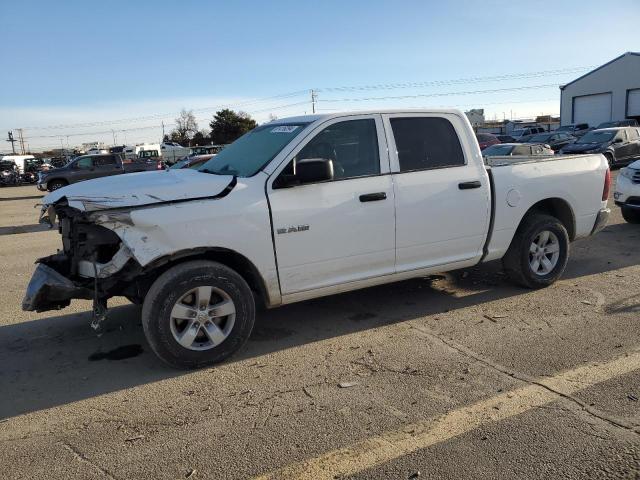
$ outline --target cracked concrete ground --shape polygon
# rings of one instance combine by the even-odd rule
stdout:
[[[314,460],[377,439],[380,450],[371,449],[354,457],[330,457],[337,466],[330,479],[356,457],[359,463],[346,477],[362,479],[444,478],[636,478],[640,476],[640,370],[634,369],[640,346],[640,227],[624,223],[616,206],[609,226],[596,237],[573,244],[565,278],[549,289],[532,292],[509,285],[496,264],[306,302],[262,313],[248,346],[228,363],[191,373],[167,369],[153,356],[143,338],[138,308],[121,299],[112,302],[107,332],[98,339],[89,328],[89,302],[76,302],[68,309],[40,314],[20,312],[20,302],[36,257],[53,252],[59,243],[57,233],[26,228],[36,222],[35,198],[10,199],[38,195],[33,187],[0,189],[0,226],[10,228],[0,231],[0,470],[2,478],[160,478],[251,478]],[[438,435],[415,430],[435,425]],[[409,450],[400,449],[407,437],[414,442]]]

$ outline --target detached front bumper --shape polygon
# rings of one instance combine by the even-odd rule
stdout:
[[[590,234],[593,235],[604,229],[607,224],[611,211],[609,208],[603,208],[598,212],[594,226]]]
[[[42,263],[39,263],[27,288],[22,304],[23,311],[32,311],[41,312],[51,310],[64,308],[70,304],[71,299],[93,299],[93,292],[89,289],[78,286],[70,280],[52,268]]]

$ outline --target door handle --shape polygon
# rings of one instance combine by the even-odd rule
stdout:
[[[480,181],[476,180],[476,181],[463,182],[458,184],[459,189],[462,190],[480,188],[482,185]]]
[[[378,192],[376,193],[372,193],[360,195],[359,198],[360,202],[367,202],[385,200],[387,197],[385,192]]]

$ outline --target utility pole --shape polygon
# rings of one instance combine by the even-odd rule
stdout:
[[[114,130],[112,128],[111,132],[112,130],[113,142],[113,146],[116,146],[116,139]]]
[[[13,131],[9,131],[8,133],[8,137],[6,141],[11,143],[12,149],[13,154],[15,154],[15,147],[14,145],[16,141],[13,137]]]
[[[317,96],[316,92],[312,89],[311,91],[311,95],[312,111],[315,115],[316,111],[316,106]]]
[[[165,142],[164,141],[165,135],[165,130],[164,121],[161,122],[162,128],[162,136],[161,143]]]
[[[20,146],[21,150],[21,154],[24,155],[25,153],[25,148],[23,134],[23,129],[21,128],[16,130],[19,132],[18,133]]]

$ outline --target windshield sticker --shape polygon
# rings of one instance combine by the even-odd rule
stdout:
[[[273,133],[291,133],[296,130],[299,127],[295,125],[282,125],[284,126],[279,126],[274,128],[269,132]]]

